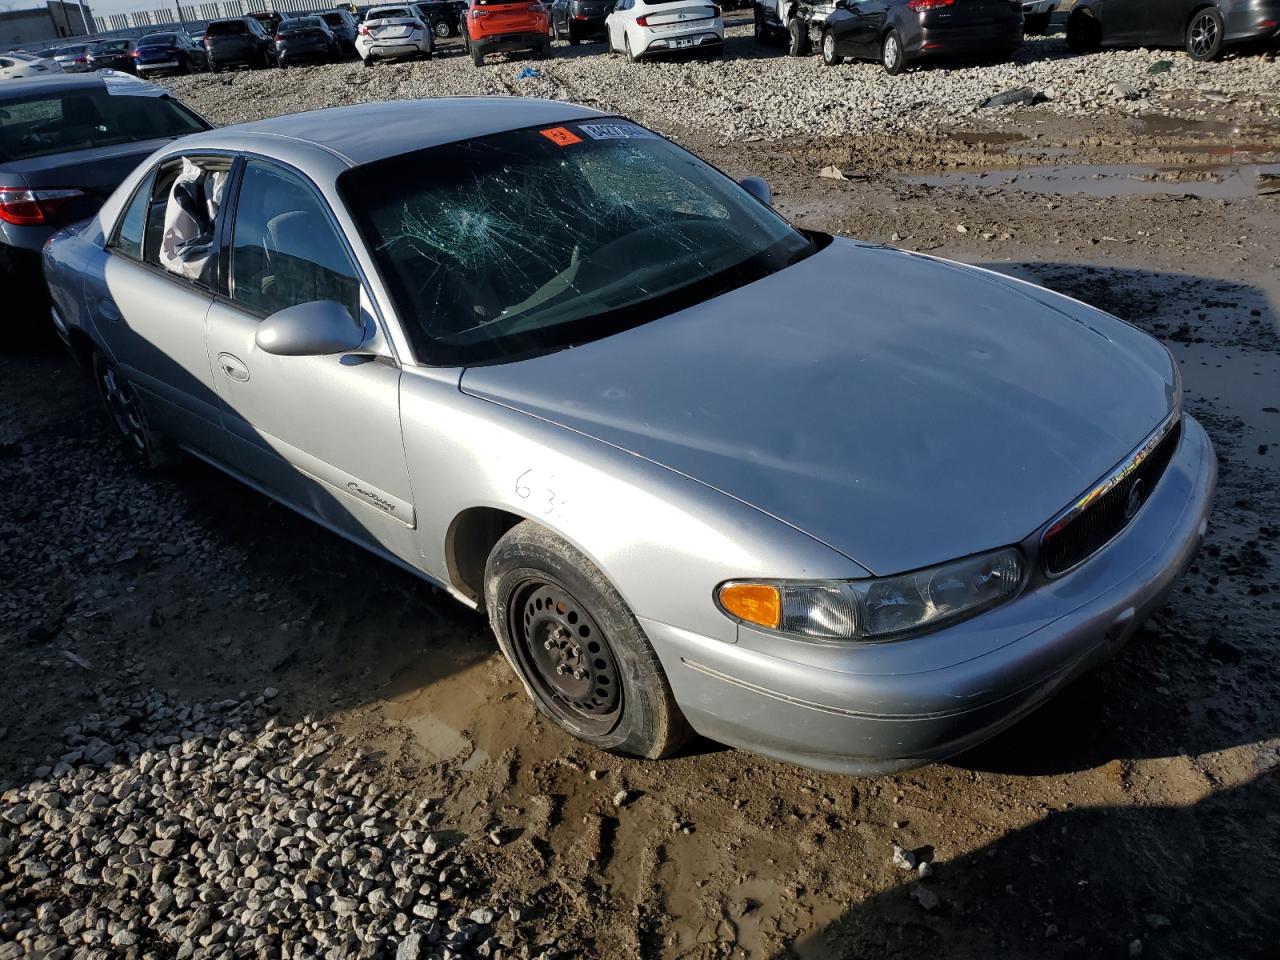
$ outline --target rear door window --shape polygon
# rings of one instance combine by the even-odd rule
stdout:
[[[111,246],[118,252],[135,260],[142,260],[148,210],[156,175],[154,169],[137,188],[124,215],[121,219]]]

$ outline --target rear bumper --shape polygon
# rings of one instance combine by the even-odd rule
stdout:
[[[1225,12],[1225,39],[1229,42],[1237,42],[1255,40],[1280,39],[1280,3],[1275,0],[1255,0],[1250,3],[1243,3],[1228,7]]]
[[[151,72],[170,71],[180,69],[182,65],[181,61],[175,59],[167,61],[146,63],[140,62],[136,64],[137,71],[141,74]]]
[[[905,52],[908,58],[973,55],[1009,51],[1019,46],[1023,38],[1023,22],[1021,17],[1011,17],[998,23],[978,26],[934,26],[927,23],[923,25],[918,35],[905,43]]]
[[[279,45],[277,49],[277,55],[282,60],[291,60],[305,58],[328,57],[333,51],[327,42],[313,42],[291,43]]]
[[[715,28],[706,26],[707,20],[700,25],[696,25],[684,30],[663,33],[647,37],[641,56],[657,55],[723,47],[724,40],[722,26],[718,32]]]
[[[1127,529],[1091,559],[1058,580],[1033,583],[1014,601],[970,621],[912,640],[839,649],[784,640],[740,628],[739,643],[729,644],[650,620],[641,620],[665,668],[677,700],[696,731],[713,739],[806,766],[840,773],[873,774],[905,769],[950,757],[977,745],[1042,704],[1075,677],[1114,654],[1160,604],[1199,548],[1206,527],[1216,478],[1216,459],[1206,433],[1188,416],[1177,453],[1150,499]]]
[[[471,46],[485,54],[517,50],[538,49],[548,38],[546,33],[527,32],[521,33],[499,35],[470,40]]]

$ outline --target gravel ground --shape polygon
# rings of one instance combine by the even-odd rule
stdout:
[[[64,730],[67,751],[53,765],[35,769],[36,781],[0,795],[0,918],[0,959],[119,956],[349,958],[395,955],[396,960],[458,956],[511,957],[511,928],[522,908],[473,895],[469,869],[454,862],[452,836],[429,801],[408,812],[371,779],[358,755],[338,765],[323,764],[347,744],[316,720],[278,726],[267,703],[277,692],[270,688],[251,700],[226,700],[208,705],[176,703],[160,693],[126,699],[103,697],[99,709]],[[526,936],[520,956],[555,956],[554,945],[531,953]]]
[[[1280,677],[1274,668],[1280,629],[1280,312],[1280,195],[1188,196],[1177,184],[1246,173],[1280,158],[1276,63],[1257,55],[1197,66],[1180,54],[1132,52],[1062,60],[1060,39],[1034,40],[1018,65],[918,71],[888,79],[872,64],[827,70],[814,58],[790,60],[735,36],[723,63],[626,64],[591,47],[558,47],[552,61],[496,62],[478,71],[460,56],[366,70],[352,64],[172,80],[193,106],[219,122],[391,96],[518,92],[605,103],[684,140],[728,172],[766,174],[782,211],[799,223],[1004,269],[1098,304],[1163,339],[1183,366],[1189,410],[1207,427],[1220,457],[1220,490],[1205,549],[1175,592],[1117,660],[1085,677],[1032,717],[972,754],[904,775],[858,780],[812,773],[701,742],[671,761],[643,764],[590,751],[547,724],[527,701],[479,616],[197,462],[145,479],[126,468],[78,371],[57,349],[0,351],[0,655],[8,697],[0,700],[0,957],[314,956],[851,959],[857,957],[1274,958],[1280,921]],[[921,171],[1063,163],[1122,164],[1065,173],[1050,185],[964,178],[915,183]],[[1036,107],[960,114],[980,98],[1021,84],[1056,87],[1054,100]],[[1138,163],[1174,170],[1163,193],[1093,194],[1136,175]],[[1140,89],[1136,101],[1109,90],[1120,81]],[[1163,57],[1173,68],[1148,78],[1147,64]],[[1071,89],[1097,99],[1074,107]]]
[[[550,60],[491,59],[484,68],[475,68],[456,43],[432,61],[383,64],[366,70],[358,62],[299,68],[284,76],[272,70],[174,79],[166,83],[223,123],[280,113],[372,100],[457,95],[525,95],[570,100],[618,111],[666,130],[696,132],[712,140],[769,140],[931,130],[977,111],[986,97],[1027,86],[1050,97],[1047,110],[1058,115],[1136,114],[1158,104],[1166,114],[1192,117],[1204,114],[1203,96],[1231,101],[1244,113],[1259,117],[1280,116],[1280,61],[1256,54],[1200,65],[1178,51],[1108,51],[1084,57],[1072,56],[1060,36],[1029,38],[1010,64],[921,67],[891,78],[875,63],[851,63],[827,69],[817,57],[789,58],[778,48],[756,44],[745,25],[730,28],[723,61],[672,60],[629,64],[623,57],[606,55],[602,44],[556,45]],[[1156,61],[1169,61],[1170,70],[1150,76],[1147,71]],[[1000,108],[983,114],[1006,114],[1018,108]],[[539,76],[520,79],[521,73],[531,68]]]

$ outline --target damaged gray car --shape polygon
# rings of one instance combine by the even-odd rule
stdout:
[[[1132,636],[1198,549],[1210,509],[1217,461],[1203,428],[1183,412],[1179,371],[1163,345],[1113,316],[1024,282],[940,259],[795,228],[772,210],[763,180],[734,181],[669,141],[623,118],[548,100],[468,99],[364,104],[255,122],[178,140],[143,165],[90,221],[56,236],[44,250],[56,326],[95,379],[125,449],[150,468],[181,447],[486,613],[506,656],[538,708],[572,735],[606,750],[655,759],[676,752],[692,733],[816,768],[860,774],[901,769],[958,754],[1019,719]]]

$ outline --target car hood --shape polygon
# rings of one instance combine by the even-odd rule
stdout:
[[[1137,446],[1172,409],[1176,374],[1166,349],[1128,324],[1065,297],[994,273],[902,251],[837,239],[819,253],[785,270],[680,312],[583,346],[513,363],[468,368],[460,381],[464,391],[562,425],[673,469],[760,509],[839,550],[876,575],[900,572],[1020,541],[1043,525]]]

